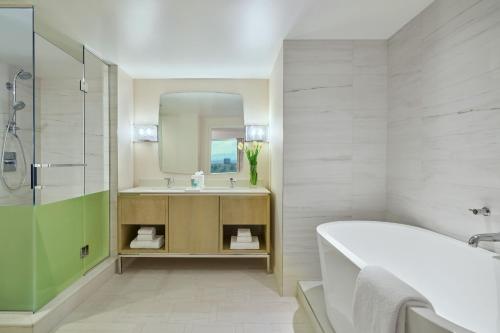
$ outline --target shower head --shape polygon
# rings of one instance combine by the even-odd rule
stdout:
[[[16,102],[13,106],[13,108],[15,112],[20,110],[24,109],[26,105],[25,104],[23,101],[20,101]]]
[[[32,78],[32,74],[21,69],[16,75],[16,77],[20,78],[22,80],[28,80]]]

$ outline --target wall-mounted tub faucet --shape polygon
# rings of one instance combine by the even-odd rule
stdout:
[[[500,242],[500,233],[490,233],[486,234],[480,234],[474,235],[468,240],[468,244],[473,247],[478,247],[479,243],[483,241],[494,242]],[[487,207],[482,207],[484,208],[476,209],[468,209],[475,215],[491,216],[491,210]]]
[[[492,233],[488,234],[478,234],[473,236],[468,240],[468,244],[473,247],[478,247],[478,244],[483,241],[494,242],[500,242],[500,233]]]
[[[482,207],[484,208],[476,209],[468,209],[475,215],[491,216],[491,212],[489,208],[487,207]]]

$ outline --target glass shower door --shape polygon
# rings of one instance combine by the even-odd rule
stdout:
[[[43,38],[35,34],[35,124],[36,128],[35,147],[35,200],[34,217],[35,239],[35,278],[34,309],[38,309],[83,275],[83,263],[80,252],[84,241],[84,181],[85,177],[84,130],[84,94],[80,89],[80,81],[83,76],[83,64]]]

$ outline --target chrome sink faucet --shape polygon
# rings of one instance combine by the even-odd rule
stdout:
[[[167,184],[167,188],[171,188],[172,186],[175,182],[174,178],[172,177],[165,177],[164,179],[166,180]]]
[[[479,243],[483,241],[494,242],[500,242],[500,233],[489,233],[485,234],[478,234],[474,235],[468,240],[468,244],[473,247],[478,247]],[[482,207],[484,208],[476,209],[468,209],[475,215],[491,216],[491,210],[487,207]]]
[[[229,180],[230,184],[230,188],[234,188],[236,183],[236,181],[232,176]]]

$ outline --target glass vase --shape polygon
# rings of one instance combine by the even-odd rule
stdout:
[[[257,185],[258,177],[257,168],[257,164],[250,164],[250,184],[251,186],[255,186]]]

